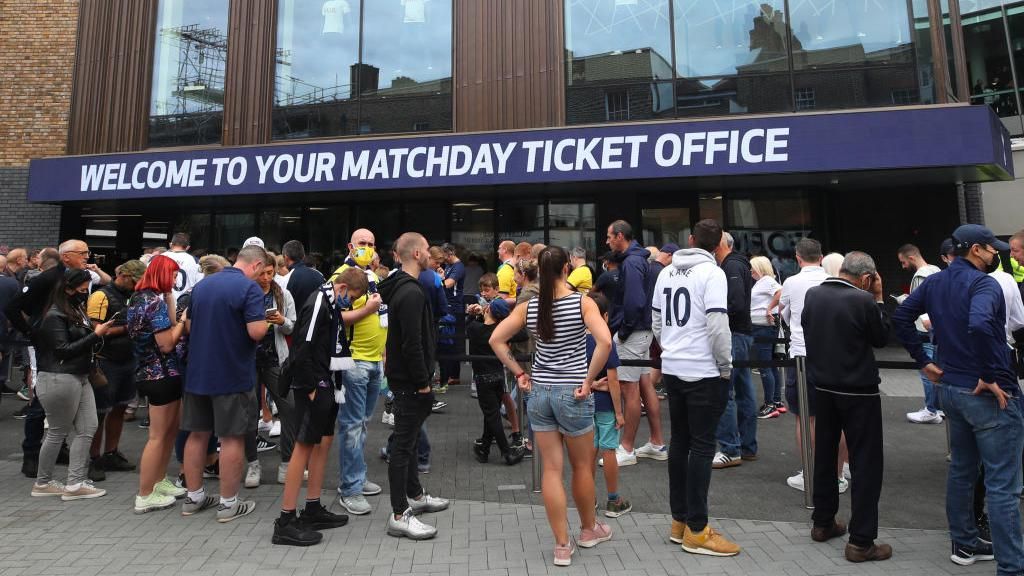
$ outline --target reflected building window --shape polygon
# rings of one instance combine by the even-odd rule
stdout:
[[[225,81],[228,39],[228,16],[229,4],[227,0],[160,0],[158,10],[149,124],[149,146],[172,146],[214,144],[221,142],[222,136]]]
[[[962,19],[969,81],[971,88],[971,103],[988,105],[1000,117],[1012,117],[1018,115],[1017,96],[1013,83],[1010,55],[1006,42],[1006,30],[1001,9],[994,11],[964,15]],[[1014,14],[1015,32],[1020,30],[1020,14]]]

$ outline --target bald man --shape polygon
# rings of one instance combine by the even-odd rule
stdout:
[[[8,252],[6,268],[8,274],[18,280],[21,285],[24,285],[24,277],[27,271],[28,261],[28,256],[27,251],[23,248],[17,248]]]
[[[498,283],[499,283],[498,290],[500,295],[510,306],[514,306],[516,301],[517,289],[514,277],[515,266],[518,260],[516,253],[517,248],[515,243],[509,240],[505,240],[500,243],[497,250],[497,256],[500,264],[497,271]]]
[[[368,229],[357,229],[352,235],[348,246],[349,254],[343,265],[337,269],[331,280],[350,268],[364,269],[368,280],[368,289],[365,295],[350,302],[342,312],[343,330],[348,338],[355,368],[339,373],[347,394],[338,414],[338,437],[340,477],[338,490],[341,504],[351,515],[367,515],[373,510],[366,497],[382,493],[382,486],[367,480],[364,450],[367,434],[367,424],[374,411],[383,377],[383,355],[388,332],[388,312],[376,290],[380,280],[371,269],[376,253],[375,235]]]

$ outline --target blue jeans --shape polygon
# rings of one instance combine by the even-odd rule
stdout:
[[[925,397],[925,408],[929,411],[935,414],[938,410],[937,398],[938,394],[933,383],[927,378],[922,373],[920,377],[923,385]],[[930,360],[935,360],[935,346],[931,343],[923,343],[922,346],[924,352]]]
[[[367,434],[367,424],[374,411],[383,376],[383,363],[357,360],[354,368],[340,373],[345,387],[345,403],[341,405],[338,416],[339,455],[340,479],[338,491],[344,497],[361,494],[366,478],[366,465],[364,457],[364,450]]]
[[[724,411],[718,423],[716,435],[721,451],[730,456],[737,457],[743,454],[756,455],[758,447],[756,438],[757,414],[756,398],[749,368],[734,368],[731,375],[729,398]],[[732,355],[734,363],[749,360],[751,346],[753,339],[751,335],[732,333]]]
[[[1024,541],[1022,537],[1019,501],[1022,483],[1022,452],[1024,445],[1024,409],[1019,391],[1008,403],[1006,409],[1000,411],[996,399],[987,393],[976,397],[971,389],[944,385],[938,387],[949,428],[952,459],[948,471],[946,508],[951,537],[955,544],[973,547],[977,541],[976,517],[972,497],[980,463],[984,468],[988,512],[998,575],[1024,574]]]
[[[773,357],[774,343],[758,343],[756,339],[774,339],[778,337],[778,329],[774,326],[762,326],[754,325],[753,330],[753,336],[755,340],[753,347],[752,359],[759,361],[771,361]],[[759,371],[763,389],[764,403],[781,403],[782,388],[777,369],[761,367]]]

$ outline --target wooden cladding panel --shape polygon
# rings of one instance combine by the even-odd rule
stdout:
[[[271,113],[274,92],[277,0],[231,0],[226,81],[226,92],[223,145],[242,145],[268,143],[271,137]]]
[[[459,132],[533,128],[565,125],[564,19],[562,0],[455,0],[455,128]]]
[[[157,0],[82,0],[80,6],[78,40],[67,152],[71,154],[91,154],[140,150],[146,147],[148,116],[150,100]]]

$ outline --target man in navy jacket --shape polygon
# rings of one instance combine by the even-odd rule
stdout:
[[[1024,545],[1019,504],[1022,451],[1024,447],[1024,425],[1020,389],[1013,371],[1005,331],[1006,304],[998,282],[986,273],[999,268],[999,252],[1010,249],[1006,243],[996,239],[990,230],[978,225],[962,225],[952,234],[956,258],[946,270],[928,277],[893,314],[893,324],[900,340],[921,367],[923,373],[940,387],[939,401],[948,421],[952,459],[947,480],[947,515],[953,547],[951,561],[966,566],[977,560],[997,560],[999,575],[1024,573]],[[980,462],[984,467],[992,540],[991,544],[978,538],[972,496]],[[924,312],[930,315],[937,352],[936,361],[927,359],[915,330],[914,320]]]

